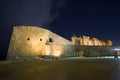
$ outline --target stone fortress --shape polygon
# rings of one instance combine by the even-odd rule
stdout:
[[[112,41],[109,40],[107,41],[100,40],[96,38],[91,38],[88,36],[84,36],[78,37],[74,36],[72,37],[72,41],[70,41],[58,35],[47,29],[41,27],[33,26],[15,26],[13,29],[13,33],[12,33],[10,42],[8,51],[7,60],[22,60],[27,59],[25,60],[34,59],[38,59],[42,56],[48,55],[49,56],[51,55],[57,57],[61,57],[76,56],[81,55],[81,51],[82,52],[82,56],[87,53],[90,52],[90,54],[96,51],[97,50],[93,50],[93,48],[90,47],[89,49],[85,47],[80,47],[83,46],[112,46]],[[93,52],[87,51],[88,50],[92,50],[92,51]],[[79,45],[79,47],[76,47],[76,45]],[[103,50],[102,48],[101,51]],[[100,51],[99,53],[101,54]]]
[[[90,46],[112,46],[112,41],[110,40],[108,40],[104,41],[106,40],[101,40],[96,38],[92,38],[88,36],[82,36],[78,37],[74,35],[72,38],[72,43],[73,45],[77,45]]]
[[[38,58],[44,55],[52,55],[56,57],[63,56],[73,56],[73,54],[75,51],[74,46],[73,48],[72,42],[52,32],[47,29],[41,27],[33,26],[15,26],[13,29],[13,31],[10,42],[8,52],[7,58],[8,60],[15,59],[21,59],[25,58],[27,59],[34,58]]]

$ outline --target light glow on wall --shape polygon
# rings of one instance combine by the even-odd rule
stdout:
[[[63,51],[63,47],[59,45],[53,45],[52,48],[52,52],[55,57],[58,57],[62,55]]]
[[[59,57],[61,55],[61,51],[57,50],[56,50],[54,54],[54,56]]]
[[[48,44],[46,47],[46,51],[45,55],[50,55],[51,52],[50,47]]]
[[[31,43],[31,47],[32,49],[31,50],[35,53],[39,53],[40,49],[38,42],[36,40],[32,40]]]

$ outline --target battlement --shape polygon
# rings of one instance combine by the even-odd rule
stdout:
[[[97,38],[92,38],[88,36],[84,36],[76,37],[78,36],[73,36],[72,39],[72,44],[74,45],[78,45],[91,46],[112,46],[112,41],[110,40],[101,40]]]

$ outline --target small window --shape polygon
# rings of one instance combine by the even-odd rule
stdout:
[[[49,42],[53,42],[53,39],[51,38],[49,38]]]
[[[31,38],[27,38],[28,42],[30,39]]]
[[[40,40],[41,41],[42,41],[41,37]]]

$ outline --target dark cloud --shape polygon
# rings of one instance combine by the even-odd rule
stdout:
[[[4,7],[1,9],[3,9],[2,13],[3,17],[2,18],[2,22],[3,22],[14,25],[44,25],[49,23],[56,19],[58,16],[60,11],[64,5],[65,1],[66,0],[14,0],[8,1],[10,0],[6,0],[2,3],[5,4],[1,7]]]

